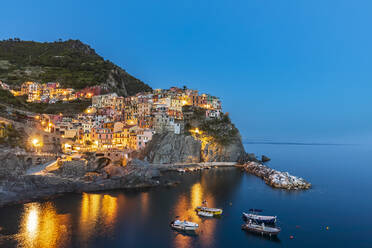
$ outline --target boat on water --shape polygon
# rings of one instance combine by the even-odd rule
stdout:
[[[214,216],[213,213],[204,211],[197,211],[197,213],[199,216],[206,217],[213,217]]]
[[[281,229],[277,227],[266,227],[264,223],[260,224],[254,223],[254,222],[250,220],[250,221],[242,225],[242,229],[247,231],[263,235],[274,236],[278,235],[280,233]]]
[[[191,222],[184,220],[185,221],[178,220],[174,220],[176,221],[172,221],[170,224],[171,227],[177,230],[184,231],[195,231],[200,226],[197,223]]]
[[[211,213],[214,215],[212,216],[221,215],[223,211],[222,209],[215,208],[211,208],[200,206],[199,206],[195,209],[198,213],[199,211]]]
[[[254,222],[259,224],[264,223],[262,224],[273,225],[275,224],[277,220],[277,216],[266,216],[262,215],[252,214],[244,213],[243,211],[243,220],[246,221],[252,220]]]

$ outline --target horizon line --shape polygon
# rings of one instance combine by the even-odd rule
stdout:
[[[361,144],[347,143],[331,143],[313,142],[285,142],[267,141],[248,141],[246,140],[241,143],[246,144],[263,144],[282,145],[304,145],[323,146],[336,146],[353,145],[359,145]]]

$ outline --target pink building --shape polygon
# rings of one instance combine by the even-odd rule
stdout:
[[[141,149],[145,148],[146,144],[151,140],[153,135],[154,135],[154,131],[150,129],[142,129],[137,131],[137,149]]]

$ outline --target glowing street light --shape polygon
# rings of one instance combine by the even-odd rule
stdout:
[[[36,146],[34,147],[38,146],[38,145],[40,141],[36,138],[35,137],[32,141],[33,146]]]
[[[197,128],[193,129],[191,129],[190,132],[192,132],[196,134],[200,134],[202,132]]]
[[[43,146],[43,144],[40,139],[35,137],[36,138],[32,138],[31,140],[31,144],[35,149],[36,152],[38,152],[38,148]]]

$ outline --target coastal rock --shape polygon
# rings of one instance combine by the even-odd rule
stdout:
[[[264,165],[257,162],[249,162],[245,164],[244,163],[243,167],[246,171],[259,177],[263,179],[269,185],[275,188],[288,189],[286,190],[308,189],[311,187],[311,184],[306,181],[302,178],[291,175],[287,172],[281,172],[270,168]]]
[[[10,176],[0,179],[0,206],[16,203],[21,203],[53,196],[63,193],[74,192],[82,192],[143,187],[150,187],[159,185],[160,172],[158,168],[151,165],[147,166],[129,166],[123,167],[121,166],[109,165],[98,171],[89,171],[96,166],[88,164],[84,158],[80,160],[66,161],[50,172],[45,172],[40,175],[16,175]]]
[[[68,192],[72,192],[76,187],[76,181],[69,179],[65,178],[61,178],[57,176],[53,175],[23,175],[25,176],[10,177],[6,180],[0,180],[0,206],[11,203],[18,203],[25,202],[61,193]]]
[[[109,177],[109,178],[120,177],[124,177],[126,174],[124,168],[121,166],[109,165],[105,167],[104,166],[104,171],[106,172]]]
[[[24,174],[28,168],[26,164],[23,160],[23,158],[14,154],[14,151],[6,150],[5,150],[0,153],[0,178],[3,177],[15,176]]]
[[[209,142],[203,145],[201,153],[203,163],[204,162],[236,162],[245,152],[240,136],[236,137],[232,140],[232,141],[225,145],[222,145],[217,143]]]
[[[187,163],[195,163],[200,162],[201,158],[201,143],[189,135],[170,133],[158,134],[154,135],[153,139],[148,143],[141,157],[152,163],[161,163],[159,164],[168,163],[184,162]]]
[[[265,163],[266,162],[270,161],[271,159],[265,155],[262,155],[261,160],[261,161]]]
[[[241,139],[239,135],[231,139],[231,141],[227,144],[223,145],[210,141],[200,140],[190,135],[169,133],[162,134],[156,134],[146,147],[140,156],[141,159],[144,159],[152,163],[166,164],[173,163],[188,163],[211,162],[234,162],[238,161],[238,158],[245,154],[245,151]]]
[[[240,164],[244,164],[248,162],[257,162],[259,161],[254,153],[245,153],[241,154],[238,158],[237,162]]]
[[[95,181],[99,179],[106,178],[107,178],[107,175],[106,174],[102,175],[101,173],[93,172],[88,172],[85,174],[83,179],[87,181]]]

